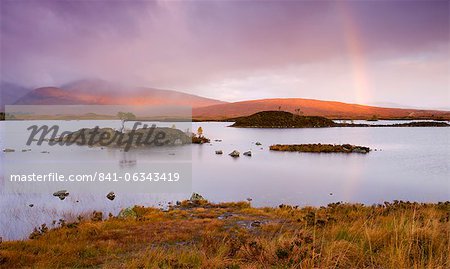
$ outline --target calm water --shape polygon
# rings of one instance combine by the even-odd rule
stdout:
[[[201,126],[205,136],[211,138],[211,144],[185,146],[177,148],[150,150],[124,153],[117,150],[102,150],[98,148],[76,147],[64,148],[37,146],[25,147],[21,145],[27,136],[25,129],[31,123],[23,122],[19,123],[1,122],[2,131],[12,133],[17,139],[5,141],[3,133],[1,143],[1,148],[16,148],[15,153],[3,153],[2,159],[29,159],[51,160],[69,158],[97,161],[106,160],[118,163],[123,159],[134,158],[138,163],[150,160],[177,158],[192,161],[193,182],[192,188],[184,193],[170,194],[128,194],[116,189],[117,199],[109,202],[103,195],[95,193],[73,193],[63,202],[49,194],[12,194],[2,189],[0,193],[0,235],[5,239],[25,238],[35,226],[61,218],[71,219],[83,213],[98,210],[117,214],[121,208],[136,204],[145,205],[164,205],[171,201],[189,198],[191,191],[198,192],[211,201],[237,201],[252,197],[254,206],[276,206],[282,203],[297,205],[323,205],[338,201],[372,204],[394,199],[427,202],[450,200],[450,128],[334,128],[312,129],[248,129],[227,127],[230,123],[203,122],[191,124],[191,131]],[[341,144],[346,143],[367,146],[377,150],[366,155],[354,154],[325,154],[270,152],[268,146],[279,143],[330,143]],[[58,122],[63,130],[77,130],[82,127],[107,126],[118,128],[121,124],[116,121],[68,121]],[[253,157],[232,158],[227,154],[236,149],[241,152],[252,150]],[[224,155],[216,155],[214,150],[224,150]],[[21,148],[31,148],[31,152],[21,152]],[[48,150],[51,154],[41,154],[42,150]],[[263,146],[256,146],[254,142],[261,142]],[[52,120],[44,122],[52,125]],[[213,141],[220,138],[221,142]]]

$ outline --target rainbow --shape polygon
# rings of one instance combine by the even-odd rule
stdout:
[[[349,60],[351,65],[351,74],[353,82],[354,98],[358,104],[366,104],[371,98],[371,91],[372,92],[367,65],[366,57],[364,49],[364,45],[360,37],[358,25],[353,19],[352,11],[347,1],[336,1],[338,13],[341,19],[344,30],[345,39],[347,47]]]

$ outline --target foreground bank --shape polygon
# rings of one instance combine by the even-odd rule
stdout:
[[[204,200],[183,201],[165,211],[154,208],[135,207],[122,211],[119,216],[102,217],[97,211],[86,220],[80,220],[74,223],[60,223],[57,228],[48,230],[45,226],[36,230],[28,241],[4,242],[0,244],[0,268],[30,267],[35,268],[66,268],[96,267],[115,268],[119,267],[134,268],[246,268],[250,267],[301,268],[446,268],[450,267],[449,252],[449,220],[450,202],[434,204],[425,204],[398,202],[369,206],[336,203],[320,208],[305,207],[301,208],[284,205],[274,208],[252,208],[250,202],[211,204]]]

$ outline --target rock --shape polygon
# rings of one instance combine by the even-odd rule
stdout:
[[[110,192],[106,195],[107,199],[111,200],[111,201],[115,199],[116,196],[114,192]]]
[[[53,192],[53,196],[57,197],[61,200],[64,200],[68,195],[69,197],[69,192],[68,194],[67,190],[61,190],[59,191],[58,191],[54,193]]]
[[[369,148],[361,147],[357,147],[353,148],[352,152],[365,154],[369,152],[370,150]]]
[[[259,221],[254,221],[249,225],[252,227],[260,227],[261,226],[261,222]]]
[[[222,150],[216,150],[215,153],[216,154],[220,155],[224,153],[223,152]]]
[[[7,153],[11,152],[15,152],[15,150],[10,148],[7,148],[3,149],[3,152]]]
[[[34,204],[29,204],[29,207],[34,207]]]
[[[137,218],[137,214],[133,209],[133,207],[129,207],[124,209],[123,208],[120,212],[119,211],[118,218],[123,219],[133,218]]]
[[[202,201],[206,200],[203,196],[199,194],[194,192],[191,196],[189,200],[190,201],[192,202],[197,201]]]
[[[236,150],[235,150],[229,154],[229,156],[234,157],[239,157],[240,155],[240,153]]]
[[[257,147],[258,146],[263,145],[259,142],[256,142]]]
[[[30,152],[32,150],[30,149],[23,149],[20,151],[25,152]]]
[[[51,153],[47,151],[42,151],[41,153],[47,154]]]
[[[222,142],[222,140],[220,139],[216,139],[213,141],[218,142]]]
[[[247,151],[243,153],[243,155],[251,157],[252,155],[251,151]]]

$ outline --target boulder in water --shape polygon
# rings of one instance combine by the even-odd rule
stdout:
[[[111,201],[115,199],[116,196],[114,192],[109,192],[106,196],[110,201],[111,199]]]
[[[240,153],[236,150],[235,150],[229,154],[229,156],[234,157],[239,157],[240,155]]]
[[[58,191],[54,193],[53,192],[53,196],[57,197],[61,200],[64,200],[68,195],[69,197],[69,192],[68,194],[67,190],[61,190],[59,191]]]

